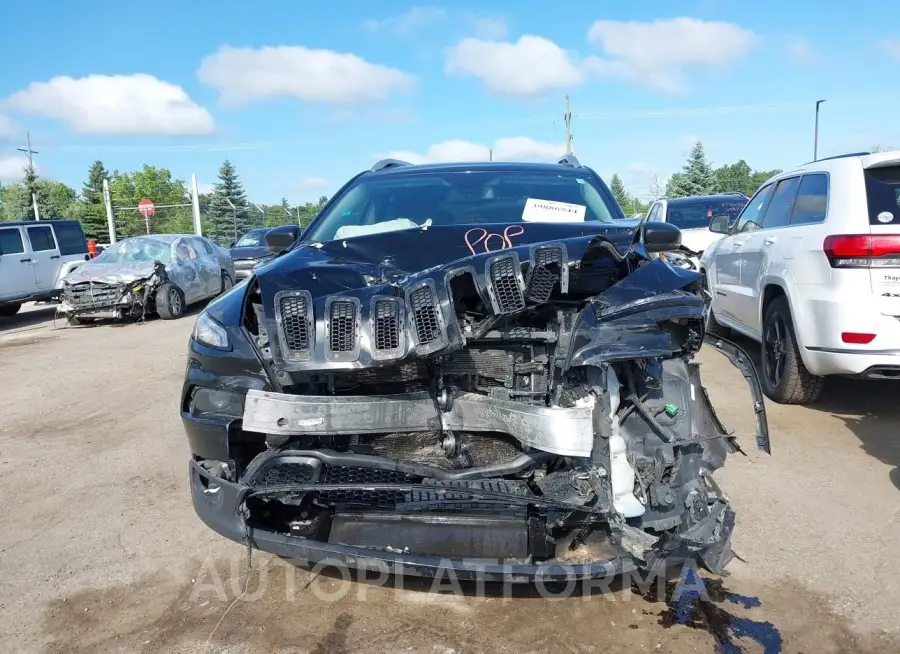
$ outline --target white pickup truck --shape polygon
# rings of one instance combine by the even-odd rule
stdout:
[[[0,318],[14,316],[25,302],[31,301],[52,300],[60,294],[62,277],[90,259],[84,233],[79,222],[74,220],[47,220],[40,221],[0,222]]]

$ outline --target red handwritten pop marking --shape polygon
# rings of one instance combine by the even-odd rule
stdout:
[[[473,228],[467,231],[464,236],[464,240],[472,255],[478,254],[477,248],[483,247],[484,254],[513,247],[512,238],[522,235],[524,231],[523,225],[513,224],[507,226],[502,232],[490,233],[485,228]],[[499,239],[499,247],[491,247],[491,239]],[[470,236],[475,232],[480,232],[480,235],[473,241]]]

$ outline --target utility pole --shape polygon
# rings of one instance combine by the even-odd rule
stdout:
[[[566,154],[571,154],[572,152],[571,116],[570,105],[570,99],[567,94],[565,97],[565,107],[564,120],[565,124]]]
[[[818,138],[819,126],[819,106],[827,100],[820,100],[816,102],[815,109],[815,126],[814,149],[814,157],[813,161],[817,161]]]
[[[28,158],[28,162],[29,168],[33,168],[33,155],[40,153],[33,150],[31,146],[30,132],[26,132],[27,148],[17,148],[17,150],[27,154]]]

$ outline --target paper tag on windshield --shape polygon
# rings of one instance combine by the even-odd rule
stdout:
[[[585,221],[586,206],[561,202],[528,198],[522,214],[522,221],[527,222],[550,222],[554,223],[581,222]]]

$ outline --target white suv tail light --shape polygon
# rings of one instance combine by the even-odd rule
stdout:
[[[830,235],[824,239],[823,250],[832,268],[900,268],[900,234],[856,234],[854,235]]]

